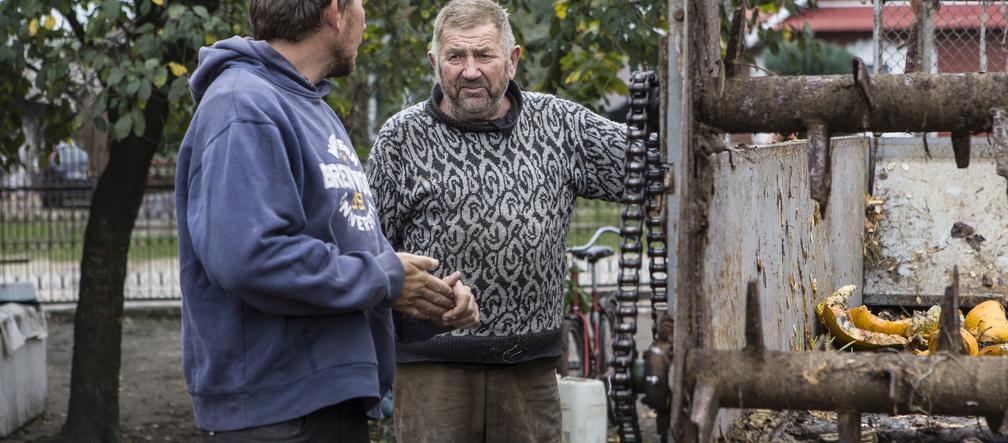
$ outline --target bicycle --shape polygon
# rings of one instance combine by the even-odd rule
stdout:
[[[609,348],[613,335],[611,310],[606,308],[597,287],[596,265],[601,259],[614,255],[614,250],[607,246],[595,246],[599,239],[605,233],[619,234],[619,230],[611,226],[605,226],[597,229],[586,244],[567,248],[566,252],[572,256],[571,265],[569,269],[570,277],[565,301],[564,336],[567,342],[561,361],[561,375],[607,380],[610,370]],[[574,261],[578,259],[587,262],[591,273],[591,294],[585,294],[578,284],[579,269]]]

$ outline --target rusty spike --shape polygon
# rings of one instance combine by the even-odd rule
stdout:
[[[1004,108],[996,108],[991,110],[992,124],[992,142],[994,147],[996,162],[996,170],[997,174],[1008,179],[1008,119]]]
[[[839,436],[840,443],[860,443],[861,439],[861,415],[859,411],[855,410],[845,410],[837,412],[837,425]]]
[[[748,283],[746,298],[746,321],[745,325],[746,349],[754,358],[762,359],[765,348],[762,329],[761,312],[757,281],[753,280]]]
[[[971,150],[970,133],[968,130],[954,130],[952,133],[952,142],[955,160],[958,168],[963,169],[967,168],[970,163]]]
[[[825,217],[831,189],[831,147],[829,130],[826,124],[820,121],[809,121],[808,126],[808,153],[810,192],[810,197],[819,204],[820,215]]]
[[[945,299],[943,300],[941,324],[938,348],[941,351],[946,351],[956,354],[965,354],[966,350],[960,337],[959,310],[959,275],[958,266],[954,266],[952,273],[952,285],[947,287],[945,291]]]
[[[690,416],[691,421],[696,428],[696,438],[691,440],[699,442],[707,442],[712,441],[713,430],[719,407],[717,400],[717,390],[714,384],[705,380],[698,380],[694,388],[692,409]]]
[[[852,60],[854,83],[855,85],[861,93],[867,104],[870,112],[874,110],[875,106],[874,101],[871,83],[871,79],[863,60],[855,56]]]

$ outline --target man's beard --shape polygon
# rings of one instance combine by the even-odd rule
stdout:
[[[452,90],[446,90],[442,84],[443,92],[456,119],[463,121],[488,121],[499,109],[505,98],[505,93],[507,89],[508,80],[506,76],[502,85],[496,85],[500,88],[495,92],[490,83],[484,76],[474,81],[466,80],[459,76],[454,84]],[[474,102],[472,98],[467,101],[461,98],[461,92],[463,88],[482,88],[487,92],[487,96],[481,98]],[[505,68],[505,73],[510,70],[509,64]]]
[[[356,48],[354,48],[353,52],[349,54],[342,54],[338,53],[334,54],[334,58],[329,67],[328,70],[327,78],[334,77],[344,77],[350,75],[355,68],[356,56]]]

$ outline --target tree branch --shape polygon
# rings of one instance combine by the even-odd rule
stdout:
[[[77,19],[75,15],[71,12],[69,14],[63,11],[58,11],[68,23],[70,26],[74,34],[83,47],[87,45],[86,34],[85,30],[82,25]]]

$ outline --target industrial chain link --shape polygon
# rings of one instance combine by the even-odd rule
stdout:
[[[642,441],[636,410],[637,393],[634,384],[633,370],[637,355],[635,336],[637,329],[637,303],[639,296],[640,272],[644,250],[641,239],[643,227],[647,226],[652,292],[652,318],[657,326],[656,308],[667,307],[666,237],[664,224],[662,196],[664,192],[664,171],[656,126],[648,122],[656,120],[654,115],[649,115],[648,108],[657,99],[651,95],[657,80],[652,72],[635,72],[630,79],[630,108],[627,119],[628,142],[625,163],[624,191],[620,230],[621,239],[619,276],[613,342],[614,370],[610,380],[615,416],[622,443],[636,443]]]

